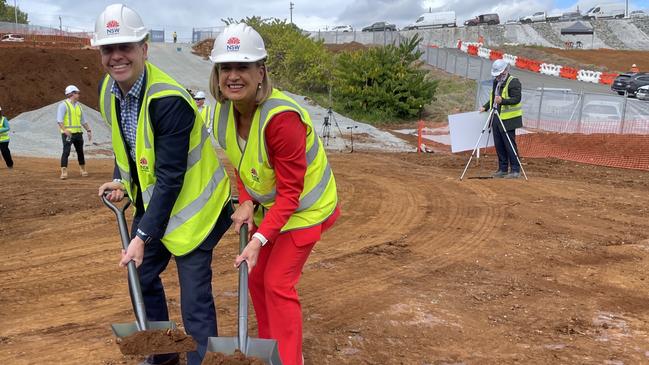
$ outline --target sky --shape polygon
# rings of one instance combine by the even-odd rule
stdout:
[[[614,2],[615,0],[434,0],[249,0],[242,1],[200,0],[178,1],[174,0],[133,0],[125,3],[139,13],[147,27],[159,30],[164,28],[168,41],[175,30],[178,34],[179,41],[191,41],[192,28],[205,28],[225,25],[221,19],[233,18],[237,20],[251,16],[257,16],[290,20],[289,2],[293,2],[292,21],[301,28],[309,31],[325,30],[337,25],[350,25],[355,29],[359,29],[376,21],[388,21],[400,28],[414,22],[423,13],[429,11],[456,11],[457,25],[478,14],[496,12],[503,23],[509,19],[516,19],[537,11],[546,11],[551,14],[575,10],[578,6],[582,13],[596,4]],[[10,5],[14,1],[20,9],[28,13],[30,24],[60,28],[70,31],[93,31],[96,18],[106,6],[115,2],[103,0],[6,0]],[[649,9],[649,0],[629,0],[629,10]]]

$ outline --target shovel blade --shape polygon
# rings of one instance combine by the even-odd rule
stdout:
[[[121,338],[127,337],[141,330],[135,321],[130,323],[123,323],[111,324],[111,327],[115,336]],[[167,321],[147,321],[147,330],[172,329],[176,328],[175,322]]]
[[[209,352],[218,352],[226,354],[234,354],[237,349],[241,350],[246,356],[253,357],[257,357],[269,365],[282,365],[279,355],[277,340],[268,339],[248,338],[246,349],[241,349],[239,345],[239,341],[237,337],[211,337],[208,339],[207,350]]]

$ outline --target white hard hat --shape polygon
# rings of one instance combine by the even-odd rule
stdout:
[[[113,4],[106,7],[102,13],[97,18],[95,25],[95,31],[91,40],[91,46],[99,46],[113,44],[138,42],[144,39],[147,35],[149,31],[144,25],[140,16],[132,9],[122,4]]]
[[[501,74],[505,71],[509,64],[504,60],[502,59],[498,59],[493,62],[491,69],[491,75],[495,77],[500,75]]]
[[[229,25],[216,37],[210,57],[210,60],[215,63],[238,62],[242,62],[246,63],[258,61],[267,58],[267,52],[262,37],[251,27],[243,23]]]
[[[206,94],[202,91],[199,91],[195,93],[194,98],[195,99],[204,99],[206,98]]]
[[[80,90],[74,85],[68,85],[65,89],[65,95],[68,95],[74,92],[80,92]]]
[[[633,64],[632,67],[637,67],[636,64]]]

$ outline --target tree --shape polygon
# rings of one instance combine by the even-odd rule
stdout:
[[[21,24],[28,24],[29,22],[27,13],[22,11],[18,8],[14,8],[14,6],[8,5],[6,0],[0,0],[0,21],[15,23],[17,15],[17,22]]]

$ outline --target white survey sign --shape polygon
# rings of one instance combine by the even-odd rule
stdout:
[[[480,138],[479,148],[494,146],[493,133],[489,133],[488,129],[484,130],[484,134],[481,138],[482,131],[486,124],[489,113],[485,112],[481,113],[477,111],[448,115],[449,127],[451,143],[451,150],[453,153],[472,150],[476,147],[476,144]]]

